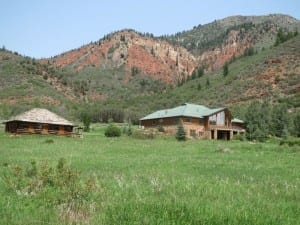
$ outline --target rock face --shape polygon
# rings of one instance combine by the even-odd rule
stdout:
[[[262,46],[269,46],[274,43],[275,37],[279,27],[284,27],[288,30],[292,30],[300,27],[300,22],[292,17],[281,15],[269,15],[265,16],[250,17],[235,16],[215,21],[206,25],[195,27],[191,30],[169,36],[156,38],[149,34],[145,35],[139,33],[132,30],[124,30],[110,34],[96,42],[91,43],[74,50],[59,55],[50,60],[53,63],[58,67],[64,68],[68,68],[75,72],[80,72],[91,66],[99,69],[116,68],[123,68],[125,74],[124,79],[125,83],[129,81],[129,78],[132,73],[138,73],[167,84],[174,85],[179,81],[190,76],[194,69],[201,66],[206,71],[213,71],[221,68],[227,60],[229,61],[244,54],[245,50],[251,47],[258,49]]]
[[[124,66],[126,75],[131,75],[132,70],[136,70],[142,74],[149,76],[155,80],[159,80],[165,83],[171,84],[175,84],[178,80],[188,76],[194,70],[198,63],[198,59],[182,47],[175,47],[169,44],[168,42],[148,36],[144,36],[131,30],[122,30],[124,31],[117,32],[104,38],[97,42],[86,45],[78,49],[67,52],[56,57],[51,61],[58,67],[67,67],[78,72],[92,65],[100,68],[117,68]]]

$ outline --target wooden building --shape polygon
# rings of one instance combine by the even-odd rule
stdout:
[[[71,136],[73,135],[73,131],[74,125],[70,122],[63,118],[53,113],[46,109],[35,108],[29,111],[28,111],[16,116],[5,122],[4,121],[5,127],[5,131],[10,133],[17,134],[53,134]]]
[[[230,111],[226,108],[221,108],[211,109],[201,105],[198,105],[186,103],[182,105],[171,109],[160,110],[144,117],[140,119],[140,124],[143,128],[147,129],[148,128],[163,127],[166,133],[174,135],[177,131],[177,127],[180,121],[181,121],[186,132],[187,137],[215,139],[231,140],[234,134],[244,134],[245,130],[243,126],[245,124],[241,120],[232,118]]]

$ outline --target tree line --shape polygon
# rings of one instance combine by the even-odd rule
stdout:
[[[264,141],[271,136],[285,138],[291,135],[293,136],[300,137],[300,112],[298,112],[293,115],[289,112],[286,104],[280,104],[272,106],[268,101],[264,101],[262,104],[257,101],[253,101],[248,107],[245,114],[246,127],[247,131],[246,135],[247,139],[252,140]]]
[[[114,122],[118,123],[122,123],[126,121],[130,121],[130,123],[137,125],[139,124],[139,120],[140,116],[137,113],[117,108],[107,108],[99,107],[96,105],[85,105],[82,109],[77,116],[81,122],[83,122],[84,127],[87,127],[87,131],[90,124],[91,123],[99,123],[97,122],[106,123]]]

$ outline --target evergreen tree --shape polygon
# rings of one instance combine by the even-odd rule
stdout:
[[[197,75],[196,76],[196,71],[194,70],[191,76],[191,77],[192,80],[196,79]]]
[[[224,77],[228,75],[229,71],[228,65],[228,61],[227,63],[226,61],[223,67],[223,75]]]
[[[151,51],[151,53],[154,57],[155,55],[155,54],[153,46],[152,45]]]
[[[260,125],[262,123],[262,119],[259,112],[260,112],[261,108],[259,102],[255,101],[249,105],[249,106],[245,115],[247,126],[246,124],[247,131],[246,135],[249,140],[264,140],[265,138],[265,136],[261,130]]]
[[[261,132],[262,130],[263,136],[266,139],[270,134],[271,116],[271,111],[272,111],[271,107],[269,103],[269,101],[265,100],[261,106],[259,114],[260,120],[261,120],[259,125]]]
[[[186,139],[186,133],[185,131],[182,123],[181,120],[180,121],[177,128],[176,139],[179,141],[185,141]]]
[[[300,112],[298,112],[295,117],[293,121],[294,125],[294,129],[295,135],[296,137],[300,137]]]
[[[288,134],[288,122],[287,107],[285,104],[281,104],[274,107],[272,114],[272,132],[275,136],[280,137],[286,137]]]
[[[197,72],[198,72],[198,76],[199,78],[203,76],[204,74],[204,69],[201,67],[200,67]]]
[[[206,80],[206,86],[209,87],[210,85],[210,81],[208,77]]]
[[[89,112],[82,112],[81,115],[81,120],[83,123],[84,128],[82,129],[86,132],[89,132],[90,129],[91,117],[88,113]]]
[[[202,86],[201,88],[201,83],[198,83],[197,90],[201,90]]]

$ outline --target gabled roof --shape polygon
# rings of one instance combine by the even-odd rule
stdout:
[[[36,108],[34,108],[30,110],[11,118],[11,119],[5,122],[16,121],[30,122],[39,123],[51,124],[62,125],[68,125],[73,126],[73,124],[67,120],[50,111],[46,109]]]
[[[203,118],[207,116],[209,116],[217,112],[224,110],[226,108],[222,108],[210,109],[202,105],[198,105],[186,103],[182,105],[174,108],[161,110],[157,111],[142,118],[139,120],[144,120],[155,119],[171,117],[176,117],[181,116],[199,118]]]

